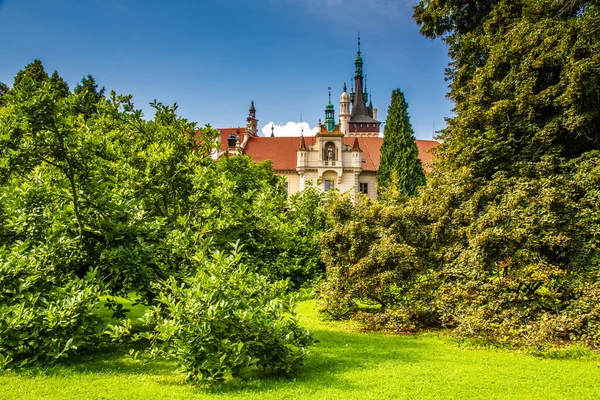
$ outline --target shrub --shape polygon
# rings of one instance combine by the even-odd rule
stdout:
[[[165,282],[157,299],[158,305],[146,314],[147,322],[154,325],[153,331],[143,335],[153,342],[152,354],[163,354],[174,357],[186,372],[188,381],[213,382],[223,380],[227,372],[236,377],[244,377],[254,371],[280,372],[289,373],[304,361],[308,352],[307,347],[315,342],[307,330],[300,327],[294,310],[295,306],[293,297],[285,294],[286,283],[269,283],[266,278],[249,271],[247,267],[240,265],[241,254],[236,251],[231,255],[216,252],[211,259],[200,257],[193,259],[198,264],[196,276],[177,281],[173,276]]]
[[[45,267],[44,262],[48,254],[41,248],[29,250],[26,243],[9,250],[4,248],[0,249],[0,366],[4,369],[29,365],[42,365],[49,364],[73,355],[79,350],[89,347],[98,341],[103,331],[103,326],[94,310],[99,301],[98,288],[93,282],[95,277],[89,273],[85,280],[67,278],[57,282]]]

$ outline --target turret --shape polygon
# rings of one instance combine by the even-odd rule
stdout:
[[[301,172],[303,173],[308,164],[308,149],[306,145],[305,140],[303,133],[303,125],[301,128],[301,137],[299,149],[297,151],[297,171]]]
[[[251,101],[251,106],[249,110],[249,118],[248,116],[247,121],[246,132],[251,136],[257,136],[258,130],[258,121],[256,118],[256,110],[254,105],[254,101]]]
[[[343,134],[348,134],[349,129],[350,113],[350,97],[347,92],[347,88],[346,83],[344,83],[343,92],[340,98],[340,111],[339,115],[340,121],[340,129]]]
[[[335,113],[333,104],[331,102],[331,89],[329,86],[329,101],[327,105],[326,104],[325,114],[326,118],[325,119],[325,126],[328,132],[332,132],[335,128],[335,118],[334,113]]]

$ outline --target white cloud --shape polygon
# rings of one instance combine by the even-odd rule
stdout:
[[[318,127],[311,128],[307,122],[295,122],[291,121],[283,125],[278,124],[273,122],[270,122],[263,126],[261,129],[262,136],[267,137],[271,137],[271,127],[273,126],[274,130],[273,130],[275,137],[279,137],[300,136],[302,131],[305,136],[313,136],[318,132]]]

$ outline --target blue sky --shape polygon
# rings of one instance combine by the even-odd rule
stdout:
[[[354,72],[358,30],[361,35],[364,68],[375,107],[379,109],[378,119],[384,122],[392,90],[398,87],[405,92],[415,136],[420,139],[432,139],[434,122],[436,131],[444,126],[444,118],[451,115],[452,103],[445,98],[448,83],[444,81],[444,70],[449,61],[445,45],[440,40],[432,41],[419,35],[418,27],[411,17],[415,1],[399,0],[202,0],[195,1],[110,0],[0,0],[0,80],[10,85],[17,71],[36,58],[41,59],[48,72],[56,70],[73,87],[84,75],[92,74],[101,85],[122,94],[133,94],[135,104],[151,116],[149,104],[153,99],[169,104],[177,102],[181,115],[202,125],[209,123],[215,127],[244,126],[251,100],[255,101],[260,126],[270,133],[269,123],[276,123],[275,135],[299,134],[299,127],[287,122],[304,120],[313,128],[324,115],[328,87],[332,87],[332,100],[339,112],[339,98],[345,81],[349,85]]]

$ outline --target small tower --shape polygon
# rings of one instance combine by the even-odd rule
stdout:
[[[347,92],[347,88],[346,83],[344,83],[343,92],[340,98],[340,111],[339,115],[340,121],[340,128],[341,132],[345,135],[349,133],[350,109],[350,97]]]
[[[249,117],[247,118],[247,122],[246,131],[249,135],[254,137],[257,136],[258,130],[258,121],[256,118],[256,110],[255,108],[254,101],[251,101],[251,106],[249,110]]]
[[[303,132],[303,126],[301,126],[301,137],[299,149],[297,151],[297,171],[302,174],[306,172],[306,168],[308,165],[308,148],[307,148]]]
[[[333,104],[331,102],[331,87],[328,88],[329,92],[329,101],[327,105],[326,104],[325,114],[326,118],[325,119],[325,126],[328,132],[332,132],[335,128],[335,118],[334,113],[335,113]]]

